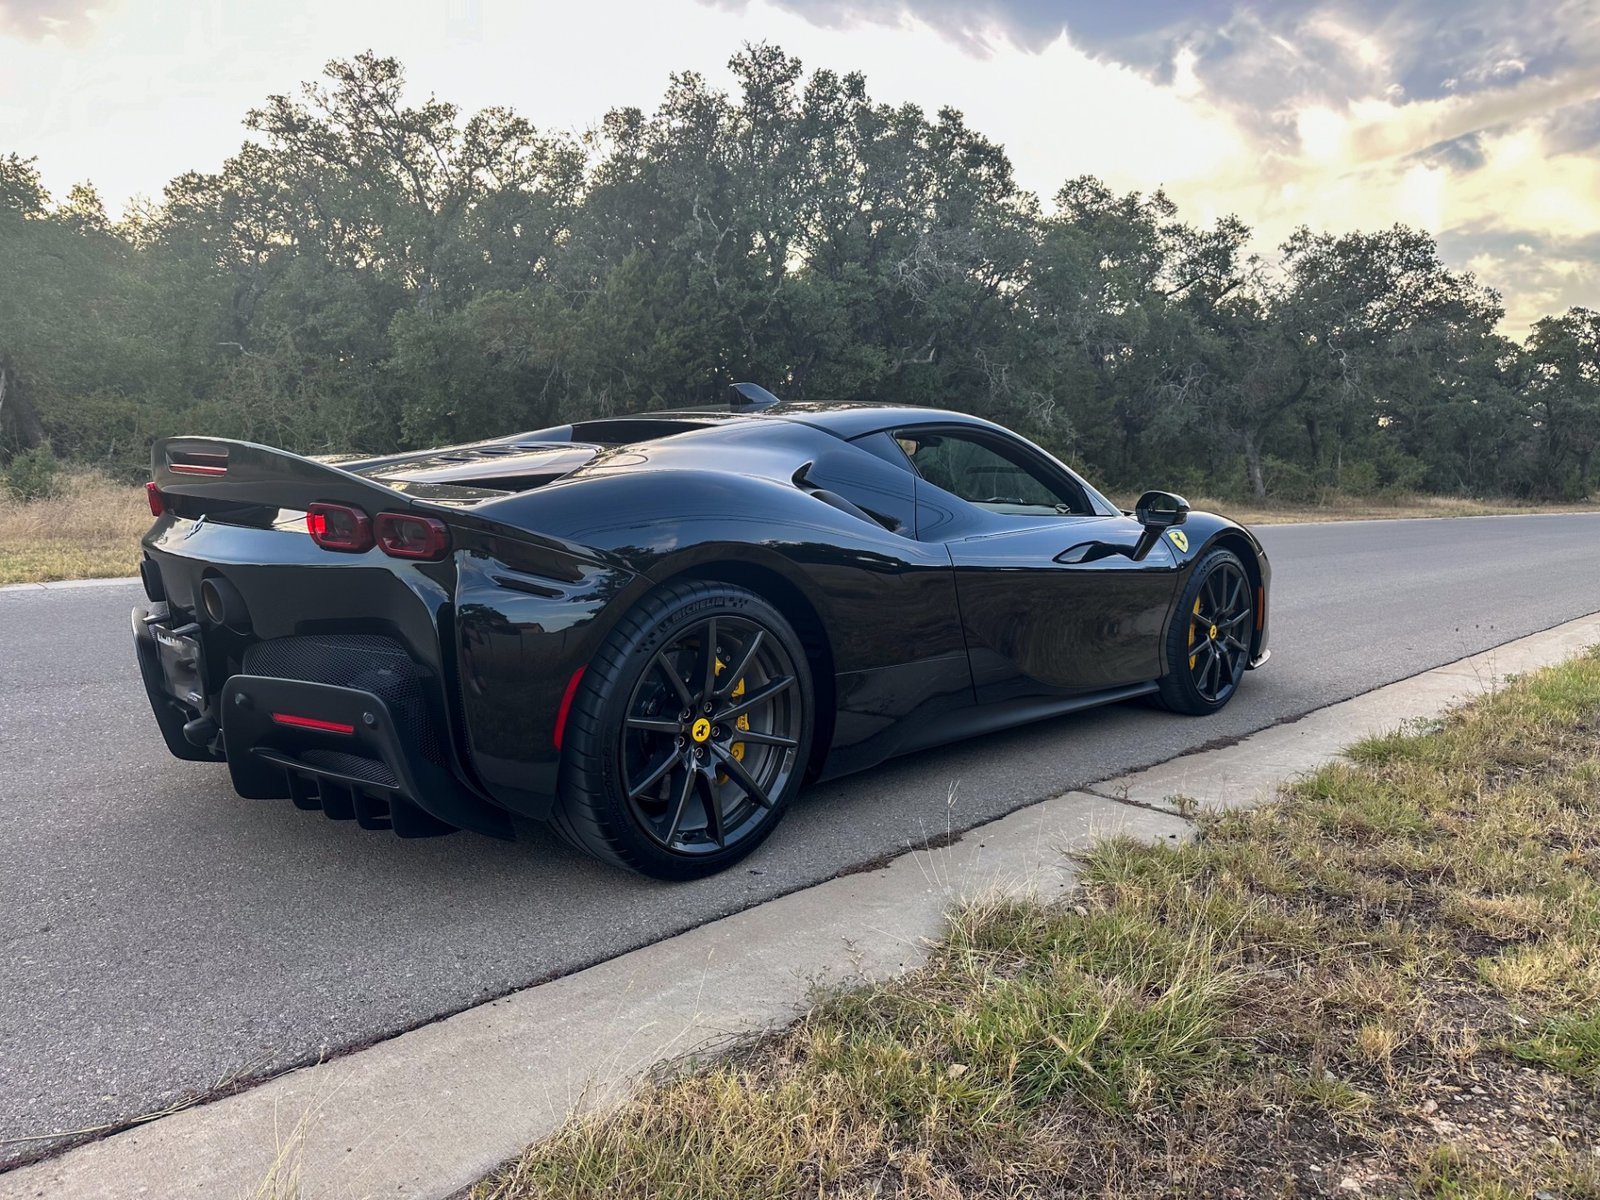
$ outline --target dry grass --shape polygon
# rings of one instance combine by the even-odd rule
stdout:
[[[1336,521],[1584,512],[1600,511],[1600,501],[1569,503],[1531,503],[1505,499],[1481,499],[1427,495],[1360,497],[1330,494],[1317,504],[1298,505],[1265,500],[1225,500],[1208,497],[1190,498],[1194,508],[1223,514],[1246,525],[1308,522],[1319,523]],[[1131,507],[1136,497],[1124,497],[1116,501]]]
[[[18,501],[0,486],[0,585],[54,580],[129,576],[136,573],[140,556],[139,539],[152,522],[144,492],[89,471],[70,471],[61,476],[54,496],[29,502]]]
[[[957,913],[928,967],[897,982],[823,997],[800,1024],[732,1056],[667,1075],[612,1112],[581,1118],[475,1189],[476,1200],[529,1200],[534,1197],[930,1197],[1395,1195],[1437,1200],[1600,1198],[1600,654],[1516,682],[1422,734],[1376,738],[1263,809],[1203,819],[1195,842],[1180,846],[1108,841],[1085,857],[1083,890],[1066,904],[986,903]]]

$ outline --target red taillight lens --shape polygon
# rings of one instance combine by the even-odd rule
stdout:
[[[448,527],[438,519],[407,514],[381,513],[376,517],[376,539],[383,551],[393,557],[418,560],[439,560],[448,554],[451,541]]]
[[[151,514],[155,517],[160,517],[164,514],[165,508],[164,496],[154,481],[146,483],[147,498]]]
[[[309,533],[317,545],[326,550],[356,553],[368,551],[374,544],[372,522],[366,513],[355,507],[318,501],[307,508],[306,522]]]
[[[270,715],[274,723],[287,726],[348,735],[355,733],[353,724],[330,721],[323,719],[291,714],[274,712]]]

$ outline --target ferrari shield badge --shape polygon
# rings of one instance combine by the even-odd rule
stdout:
[[[1186,533],[1180,530],[1173,529],[1168,531],[1167,535],[1175,547],[1181,552],[1187,552],[1189,544]]]

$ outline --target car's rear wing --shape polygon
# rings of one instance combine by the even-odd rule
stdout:
[[[437,507],[388,485],[334,465],[255,443],[218,438],[178,437],[157,440],[152,451],[152,480],[163,494],[191,498],[200,503],[184,506],[200,512],[250,506],[262,506],[303,510],[314,502],[331,502],[373,509],[439,511]]]

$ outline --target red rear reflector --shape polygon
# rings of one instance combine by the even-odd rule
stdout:
[[[1255,627],[1258,632],[1263,628],[1265,619],[1265,603],[1266,605],[1264,586],[1258,586],[1258,597]]]
[[[372,548],[374,541],[371,519],[362,510],[350,506],[325,502],[315,502],[308,507],[306,521],[308,531],[317,545],[326,550],[356,553],[364,552]]]
[[[156,484],[152,481],[146,483],[147,497],[151,515],[158,518],[163,515],[165,507],[163,495]]]
[[[316,718],[275,712],[271,716],[272,721],[278,724],[288,726],[349,735],[354,733],[354,725],[346,723],[334,722]]]
[[[376,539],[383,551],[393,557],[420,560],[436,560],[444,558],[450,550],[450,534],[447,526],[438,519],[402,513],[380,513],[375,520]]]
[[[554,748],[560,750],[563,742],[564,730],[577,689],[585,672],[586,667],[580,666],[572,675],[565,689],[558,711],[552,739]]]

